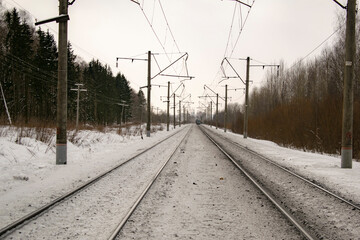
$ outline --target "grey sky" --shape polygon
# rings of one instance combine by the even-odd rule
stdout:
[[[120,70],[129,80],[133,88],[137,90],[146,84],[146,62],[119,61],[119,69],[115,67],[116,57],[129,57],[145,53],[149,50],[159,53],[164,52],[146,20],[139,6],[129,0],[76,0],[74,4],[69,7],[70,20],[69,25],[69,39],[72,43],[76,54],[88,62],[94,57],[111,66],[114,73]],[[274,64],[283,59],[287,66],[291,66],[295,61],[303,57],[335,31],[337,24],[338,15],[344,11],[331,0],[256,0],[251,11],[232,57],[237,58],[246,58],[247,56],[265,63]],[[189,73],[196,78],[185,82],[186,86],[184,97],[191,92],[194,110],[198,105],[198,96],[204,93],[203,85],[206,84],[224,96],[223,84],[227,84],[233,87],[243,87],[239,80],[228,80],[218,84],[221,79],[219,72],[221,62],[224,56],[234,9],[236,2],[228,0],[160,0],[173,34],[181,52],[188,52],[189,56],[188,63]],[[167,52],[178,52],[172,40],[157,0],[139,0],[144,4],[144,10],[165,47]],[[58,15],[58,0],[3,0],[3,4],[8,7],[21,6],[39,20],[53,17]],[[160,100],[160,96],[166,96],[166,88],[153,87],[152,100],[154,106],[165,110],[167,105]],[[241,21],[239,8],[237,8],[229,48],[233,48]],[[260,86],[264,78],[265,71],[261,69],[252,69],[250,78],[254,81],[251,87]],[[168,81],[173,82],[175,88],[182,79],[159,77],[153,80],[153,84],[164,84]],[[233,91],[229,93],[233,101],[242,103],[243,95],[241,91]],[[157,55],[157,59],[162,69],[169,63],[165,55]],[[244,63],[233,61],[243,78],[245,78],[245,67]],[[58,25],[54,24],[49,24],[41,27],[45,31],[49,26],[57,38]],[[248,11],[248,7],[242,6],[241,11],[244,19]],[[309,57],[309,60],[321,52],[321,48]],[[154,75],[158,70],[154,62],[152,70]],[[172,59],[176,59],[178,55],[168,55]],[[174,74],[174,67],[166,73]],[[175,70],[180,71],[181,66],[175,66]],[[252,4],[252,0],[244,1]],[[331,40],[326,43],[331,45]],[[345,0],[340,3],[346,4]],[[142,54],[141,58],[147,57]]]

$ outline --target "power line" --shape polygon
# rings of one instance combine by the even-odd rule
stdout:
[[[340,26],[337,30],[330,35],[323,41],[317,46],[312,50],[304,57],[292,65],[288,70],[292,69],[295,66],[299,64],[308,57],[319,48],[333,36],[342,29],[342,26]]]
[[[231,57],[236,47],[240,37],[241,33],[242,33],[248,18],[252,8],[255,2],[255,0],[253,0],[252,4],[250,5],[246,4],[246,6],[250,8],[248,12],[244,21],[244,22],[242,21],[241,4],[245,4],[244,3],[237,1],[236,1],[235,5],[232,19],[231,24],[230,31],[229,29],[229,34],[225,50],[224,55],[224,59],[227,55],[227,52],[229,45],[230,40],[233,26],[236,13],[236,9],[238,5],[240,5],[239,8],[241,21],[240,28],[237,38],[233,47],[230,53],[229,57]]]
[[[174,36],[169,24],[167,19],[163,8],[160,0],[158,0],[159,4],[163,14],[164,18],[169,29],[169,31],[172,37],[178,51],[179,53],[180,51],[180,50]]]
[[[231,36],[231,34],[232,30],[235,17],[236,10],[237,4],[235,4],[234,12],[233,13],[232,20],[230,28],[227,42],[223,58],[227,57],[226,56],[226,53],[228,48]]]
[[[242,25],[238,35],[234,46],[229,56],[230,57],[231,57],[235,49],[240,38],[241,34],[242,33],[244,28],[247,21],[253,5],[254,5],[255,1],[256,0],[253,0],[253,3],[251,4],[251,8],[250,8],[244,21],[243,25]]]

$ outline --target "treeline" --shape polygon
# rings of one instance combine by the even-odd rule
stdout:
[[[8,123],[8,116],[5,106],[3,97],[5,97],[9,114],[14,124],[46,123],[54,126],[56,119],[57,77],[57,63],[58,53],[56,43],[52,34],[35,28],[30,22],[26,14],[15,9],[11,10],[6,10],[2,9],[0,20],[0,80],[3,92],[1,96],[0,113],[1,123]],[[130,121],[140,121],[141,106],[145,103],[144,95],[141,91],[137,92],[130,88],[129,83],[125,76],[119,73],[114,77],[109,66],[104,65],[95,59],[88,63],[81,60],[74,53],[69,42],[68,49],[68,121],[73,123],[76,119],[77,91],[71,90],[77,88],[76,84],[82,84],[87,91],[80,93],[80,122],[84,123],[105,125]]]
[[[337,37],[335,44],[330,47],[326,47],[316,59],[306,62],[302,61],[289,68],[285,68],[283,62],[279,73],[275,70],[269,72],[264,86],[253,90],[250,96],[249,136],[256,138],[267,139],[283,145],[326,153],[339,153],[341,148],[342,110],[343,83],[345,54],[345,34],[343,30]],[[353,137],[354,157],[360,160],[360,68],[359,64],[360,55],[358,50],[356,57],[354,91],[354,128]],[[357,49],[360,49],[360,41],[358,37],[357,42]]]

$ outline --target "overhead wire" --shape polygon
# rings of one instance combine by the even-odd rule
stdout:
[[[140,8],[147,22],[161,47],[169,62],[170,63],[172,62],[172,58],[171,60],[172,55],[176,54],[181,53],[180,49],[174,36],[173,31],[172,31],[169,23],[167,18],[162,4],[160,0],[158,0],[159,5],[167,27],[167,29],[169,29],[170,34],[173,41],[173,47],[175,46],[178,51],[177,53],[168,53],[167,49],[166,48],[162,42],[152,23],[146,13],[144,9],[144,2],[143,0],[143,4],[139,4],[139,8]],[[173,65],[172,68],[173,69],[175,73],[179,74],[179,71],[178,73]],[[155,2],[154,0],[154,4],[155,6]],[[186,68],[187,70],[187,65]]]
[[[288,70],[292,69],[294,67],[299,64],[304,60],[307,58],[314,52],[330,39],[344,27],[342,26],[341,26],[336,30],[324,40],[312,50],[304,57],[299,60],[292,65]]]
[[[242,25],[241,24],[241,28],[238,35],[232,50],[231,51],[231,52],[229,56],[230,57],[232,57],[232,55],[235,49],[240,38],[241,34],[242,33],[247,21],[250,14],[252,8],[255,3],[255,0],[253,0],[252,5],[251,3],[251,8],[250,8]]]
[[[175,45],[178,51],[179,53],[180,51],[180,50],[174,36],[169,24],[166,16],[162,5],[160,0],[158,0],[159,4],[165,20],[168,27],[170,33],[173,39]]]

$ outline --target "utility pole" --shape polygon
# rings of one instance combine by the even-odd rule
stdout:
[[[185,125],[186,122],[186,117],[185,104],[183,106],[183,119]]]
[[[4,103],[8,118],[9,123],[10,123],[11,126],[12,124],[12,123],[9,111],[8,110],[7,104],[3,90],[1,82],[0,81],[0,86],[3,99]]]
[[[148,51],[148,74],[147,78],[148,82],[147,91],[147,98],[148,96],[147,107],[148,112],[147,121],[147,128],[146,126],[147,132],[147,137],[150,137],[151,119],[151,51]]]
[[[181,100],[179,100],[179,127],[181,127]]]
[[[247,57],[247,62],[246,77],[246,81],[245,98],[245,104],[244,121],[244,127],[243,136],[246,140],[247,136],[248,124],[248,102],[249,84],[249,79],[250,61],[250,57]]]
[[[218,98],[219,98],[218,94],[216,94],[216,129],[218,129]]]
[[[74,84],[79,88],[75,89],[69,89],[72,91],[77,91],[77,108],[76,123],[76,130],[78,130],[79,116],[79,109],[80,93],[82,91],[88,91],[85,89],[80,89],[80,86],[83,86],[83,84]]]
[[[122,107],[121,111],[120,124],[121,125],[123,117],[124,118],[124,122],[126,125],[126,117],[124,117],[124,112],[125,107],[129,106],[128,104],[124,104],[127,102],[122,100],[122,103],[118,103],[116,104]]]
[[[176,105],[175,101],[176,101],[175,97],[176,97],[174,92],[173,96],[174,100],[173,99],[174,105],[174,117],[173,115],[174,122],[173,120],[174,126],[174,130],[176,127]]]
[[[168,81],[168,87],[167,102],[167,131],[169,131],[170,120],[169,115],[170,99],[170,81]]]
[[[67,164],[67,100],[67,55],[68,33],[68,24],[67,19],[63,20],[64,21],[59,21],[58,48],[58,79],[57,110],[57,120],[56,143],[56,165]],[[59,15],[68,15],[68,0],[59,0]]]
[[[212,119],[213,121],[212,111],[213,107],[212,106],[212,101],[210,101],[210,120],[211,124],[210,122],[210,128],[212,125]]]
[[[35,23],[35,26],[55,21],[59,23],[58,46],[58,82],[57,89],[58,87],[57,100],[57,120],[56,143],[56,164],[58,165],[67,163],[67,100],[67,37],[68,33],[67,22],[69,20],[68,11],[68,5],[72,5],[76,0],[72,0],[69,4],[68,0],[59,0],[59,16],[41,21]]]
[[[356,23],[356,0],[348,0],[347,9],[346,35],[345,46],[345,63],[344,78],[343,101],[342,130],[342,137],[341,160],[341,168],[352,168],[352,157],[353,149],[352,151],[353,139],[353,84],[355,75],[354,75],[356,47],[355,29]]]
[[[227,93],[227,85],[225,85],[225,107],[224,122],[224,132],[228,131],[226,130],[227,118],[227,98],[228,100]]]

